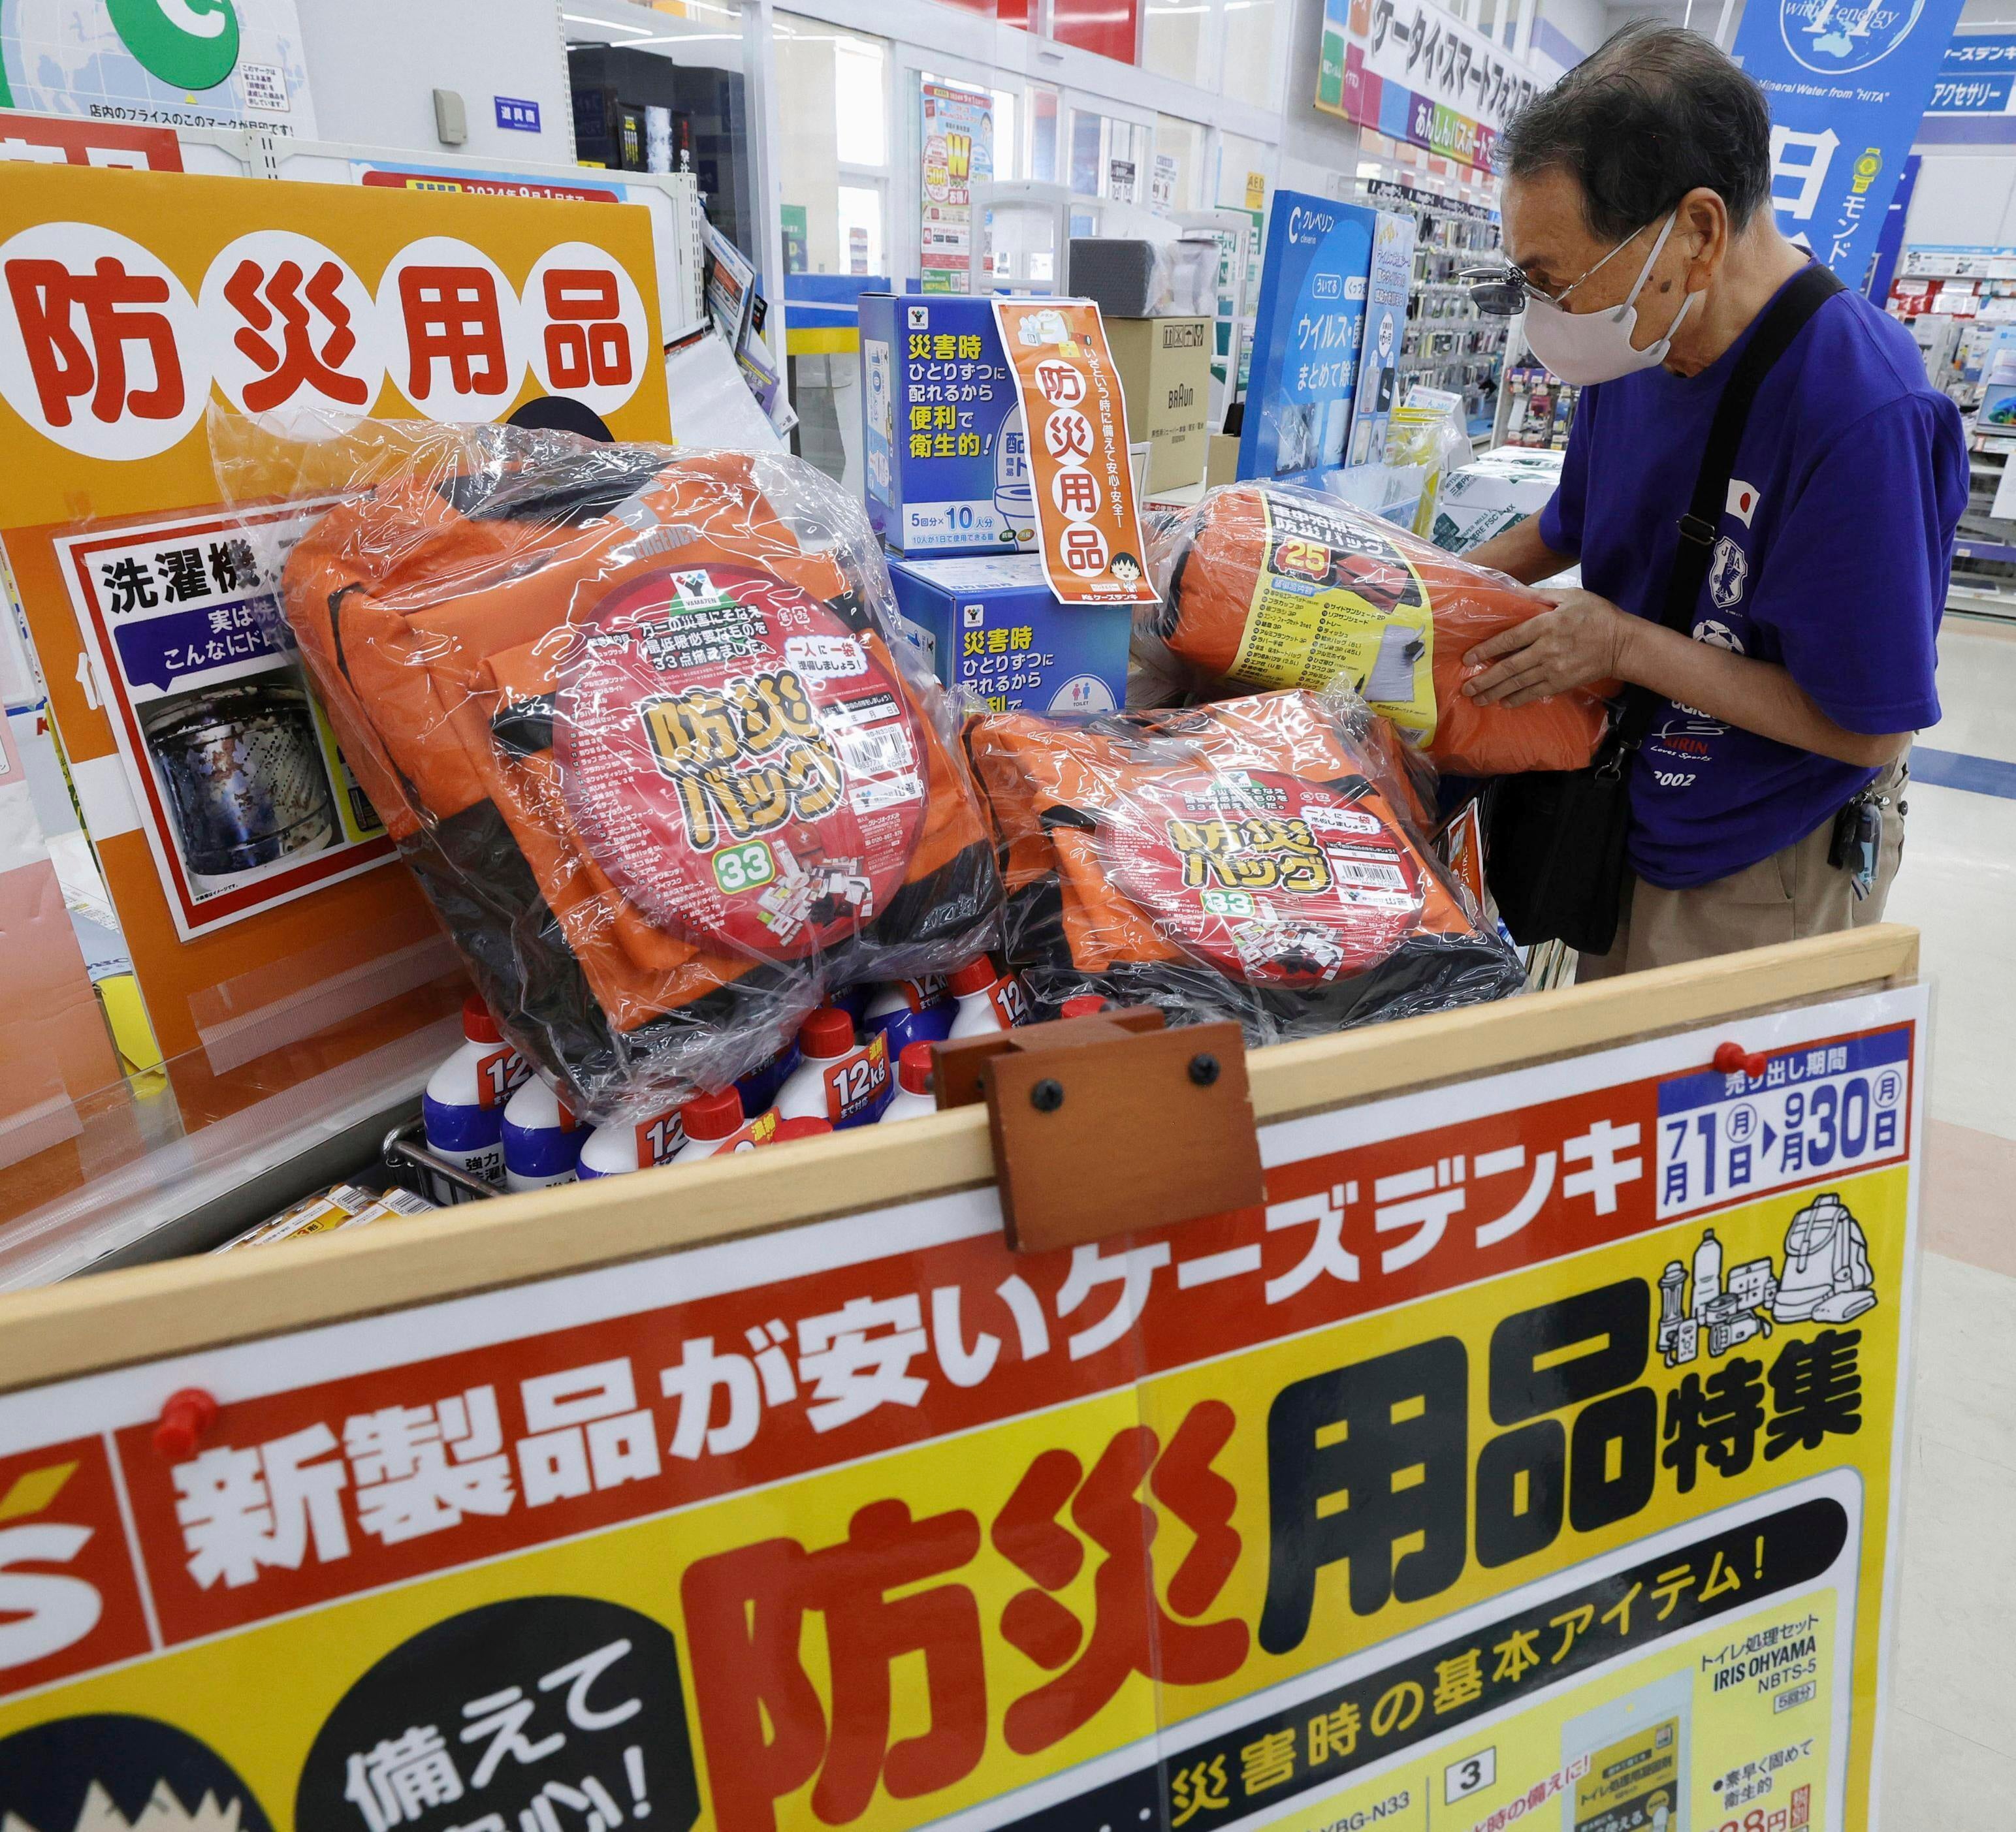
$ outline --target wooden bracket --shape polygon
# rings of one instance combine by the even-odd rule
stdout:
[[[1015,1252],[1048,1251],[1262,1203],[1263,1177],[1240,1026],[1231,1022],[1167,1030],[1159,1011],[1132,1008],[941,1044],[934,1052],[940,1108],[985,1102],[988,1108],[997,1180],[1007,1242]]]

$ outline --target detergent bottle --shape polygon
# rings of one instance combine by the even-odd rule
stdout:
[[[952,1039],[981,1035],[1009,1029],[1027,1021],[1030,1011],[1027,995],[1017,978],[998,975],[988,957],[983,956],[956,971],[947,981],[958,1008],[947,1033]]]
[[[877,1120],[891,1091],[887,1037],[880,1032],[866,1045],[857,1043],[852,1017],[837,1007],[823,1007],[808,1015],[797,1035],[801,1062],[779,1091],[771,1110],[782,1120],[811,1117],[826,1120],[837,1130]]]
[[[862,1014],[862,1029],[870,1036],[879,1031],[887,1034],[890,1053],[899,1061],[904,1051],[911,1043],[942,1041],[948,1033],[956,1011],[943,976],[933,975],[922,979],[895,981],[877,989]]]
[[[578,1118],[543,1076],[535,1074],[510,1097],[503,1111],[502,1132],[506,1188],[513,1192],[546,1187],[577,1180],[578,1158],[593,1129]]]
[[[905,1045],[898,1058],[895,1089],[879,1122],[884,1124],[938,1112],[933,1087],[932,1045],[928,1040],[917,1040]]]
[[[581,1181],[660,1166],[671,1161],[686,1144],[679,1109],[675,1108],[633,1125],[618,1122],[597,1128],[582,1148],[578,1166],[578,1176]]]
[[[740,1078],[735,1085],[745,1115],[754,1117],[767,1111],[785,1082],[799,1065],[800,1056],[795,1036],[769,1062]]]
[[[424,1092],[422,1112],[428,1151],[484,1182],[502,1186],[505,1172],[502,1137],[504,1108],[510,1094],[531,1072],[529,1065],[503,1041],[501,1032],[482,999],[473,993],[465,1001],[463,1015],[464,1042],[433,1072]],[[462,1199],[466,1194],[449,1188],[442,1192],[446,1201]]]
[[[750,1145],[737,1142],[747,1131],[741,1097],[736,1088],[732,1087],[717,1093],[700,1095],[679,1108],[679,1119],[686,1141],[675,1161],[682,1165],[697,1162],[725,1151],[751,1148]]]

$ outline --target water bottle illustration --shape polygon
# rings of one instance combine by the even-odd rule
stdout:
[[[1033,547],[1035,537],[1034,494],[1028,458],[1026,422],[1020,405],[1003,422],[996,442],[994,505],[1003,522],[1002,544],[1018,549]]]

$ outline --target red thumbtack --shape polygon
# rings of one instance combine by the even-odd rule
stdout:
[[[153,1436],[157,1451],[171,1461],[183,1460],[193,1454],[201,1438],[216,1421],[219,1410],[217,1402],[207,1391],[192,1388],[176,1391],[165,1403]]]
[[[1764,1075],[1767,1065],[1766,1057],[1761,1053],[1745,1052],[1740,1043],[1728,1040],[1717,1046],[1712,1060],[1712,1066],[1719,1072],[1726,1074],[1743,1073],[1751,1079],[1759,1079]]]

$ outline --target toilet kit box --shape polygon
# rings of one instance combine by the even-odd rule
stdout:
[[[1132,613],[1128,605],[1066,605],[1057,602],[1044,575],[1041,558],[1032,555],[980,558],[891,559],[889,570],[899,609],[930,666],[948,686],[970,688],[995,710],[1090,713],[1114,710],[1125,703]]]
[[[867,505],[872,524],[889,549],[907,555],[1034,553],[1037,541],[1024,429],[1011,368],[1006,358],[988,296],[865,293],[859,300]]]

